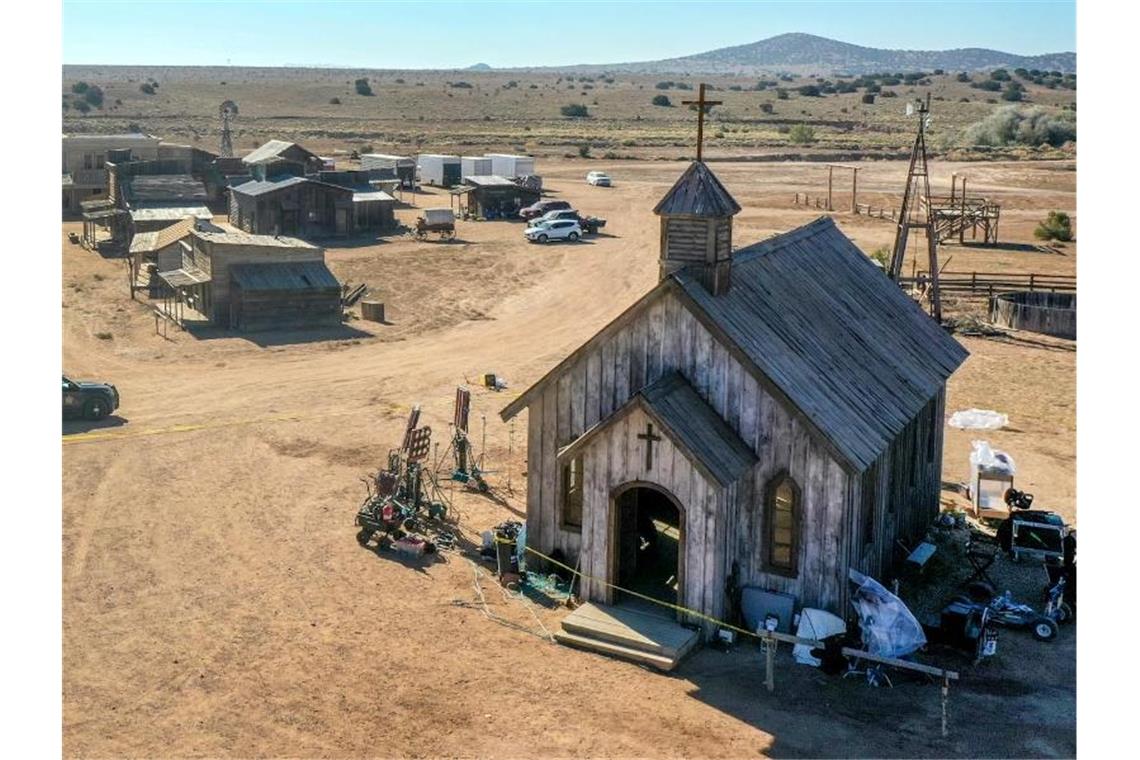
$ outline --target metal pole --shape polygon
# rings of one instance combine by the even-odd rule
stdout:
[[[828,165],[828,181],[827,208],[828,212],[833,211],[832,198],[833,174],[833,168],[835,167]]]
[[[852,194],[851,209],[853,213],[857,213],[857,176],[858,168],[853,168],[852,183]]]

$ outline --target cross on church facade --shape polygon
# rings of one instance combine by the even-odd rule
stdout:
[[[650,421],[647,425],[646,433],[637,435],[638,438],[646,441],[646,470],[652,469],[653,457],[653,444],[662,440],[662,438],[654,433],[653,425]]]
[[[705,96],[706,84],[700,83],[698,93],[698,100],[694,101],[682,101],[682,105],[696,105],[698,113],[698,123],[697,146],[696,161],[702,161],[703,150],[703,125],[704,119],[707,109],[715,105],[720,105],[724,101],[714,101],[706,100]]]

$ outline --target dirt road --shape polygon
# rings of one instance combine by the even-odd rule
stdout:
[[[606,165],[618,182],[612,190],[584,186],[577,162],[544,167],[546,182],[584,211],[608,217],[607,235],[573,246],[527,246],[517,223],[460,223],[460,244],[401,240],[329,250],[329,265],[340,278],[368,282],[388,306],[388,326],[356,322],[337,335],[161,338],[143,307],[127,299],[123,266],[64,242],[64,367],[76,376],[111,380],[123,395],[120,417],[96,429],[67,422],[64,446],[64,736],[67,755],[483,756],[938,755],[1072,754],[1075,748],[1072,634],[1050,651],[1048,697],[1024,696],[1026,722],[1014,728],[979,711],[992,709],[999,694],[962,687],[957,703],[963,729],[946,741],[936,738],[937,690],[914,683],[868,697],[866,687],[790,667],[775,697],[761,692],[762,671],[749,653],[701,652],[672,678],[553,645],[538,636],[496,624],[455,601],[472,602],[472,566],[457,554],[423,566],[407,565],[358,548],[351,519],[363,492],[357,476],[377,468],[398,439],[408,407],[418,402],[444,448],[454,386],[487,371],[510,382],[506,392],[474,391],[474,429],[486,416],[487,462],[502,501],[456,495],[469,534],[525,511],[525,420],[510,428],[496,414],[510,399],[652,285],[656,277],[657,221],[650,209],[682,167],[666,163]],[[965,341],[974,355],[951,382],[949,407],[988,406],[1011,414],[1011,427],[991,439],[1015,454],[1040,502],[1074,517],[1074,355],[1071,344],[973,340]],[[807,222],[815,213],[790,206],[791,192],[817,186],[818,166],[725,164],[714,168],[746,209],[737,220],[737,245]],[[1022,241],[1044,208],[1074,209],[1074,176],[1051,164],[969,167],[1012,204],[1007,234]],[[979,267],[1008,266],[1028,271],[1075,271],[1075,245],[1065,255],[959,249],[956,254]],[[839,225],[865,249],[889,243],[894,230],[888,222],[839,216]],[[947,436],[947,478],[964,476],[969,437],[955,432]],[[865,171],[867,192],[885,191],[902,167],[876,163]],[[489,592],[496,612],[541,634],[530,612]],[[1018,683],[1029,676],[1012,667],[1000,677]],[[547,627],[556,626],[557,612],[536,611]]]

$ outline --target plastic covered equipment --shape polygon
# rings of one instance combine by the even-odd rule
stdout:
[[[914,652],[927,642],[921,625],[902,601],[875,580],[853,569],[849,569],[849,578],[856,588],[852,591],[851,602],[858,614],[864,646],[869,653],[885,657],[901,658]]]
[[[1016,467],[1013,459],[1008,453],[992,448],[988,442],[983,440],[974,440],[972,444],[972,451],[970,455],[971,470],[988,470],[995,474],[1000,473],[1010,475],[1016,474]]]
[[[948,423],[951,427],[962,429],[995,430],[1006,426],[1009,420],[1007,415],[992,410],[972,409],[955,412],[950,418]]]
[[[804,608],[801,612],[796,633],[797,637],[813,639],[820,641],[835,635],[844,634],[846,630],[846,626],[843,620],[835,615],[823,610],[812,608]],[[817,667],[821,666],[821,660],[812,655],[812,647],[805,644],[796,644],[793,649],[793,656],[796,662]]]

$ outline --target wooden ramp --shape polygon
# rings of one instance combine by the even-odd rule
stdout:
[[[608,606],[587,602],[564,619],[555,637],[562,644],[630,660],[665,671],[671,671],[687,653],[694,648],[699,639],[699,632],[683,627],[672,619],[661,615],[624,606]]]

